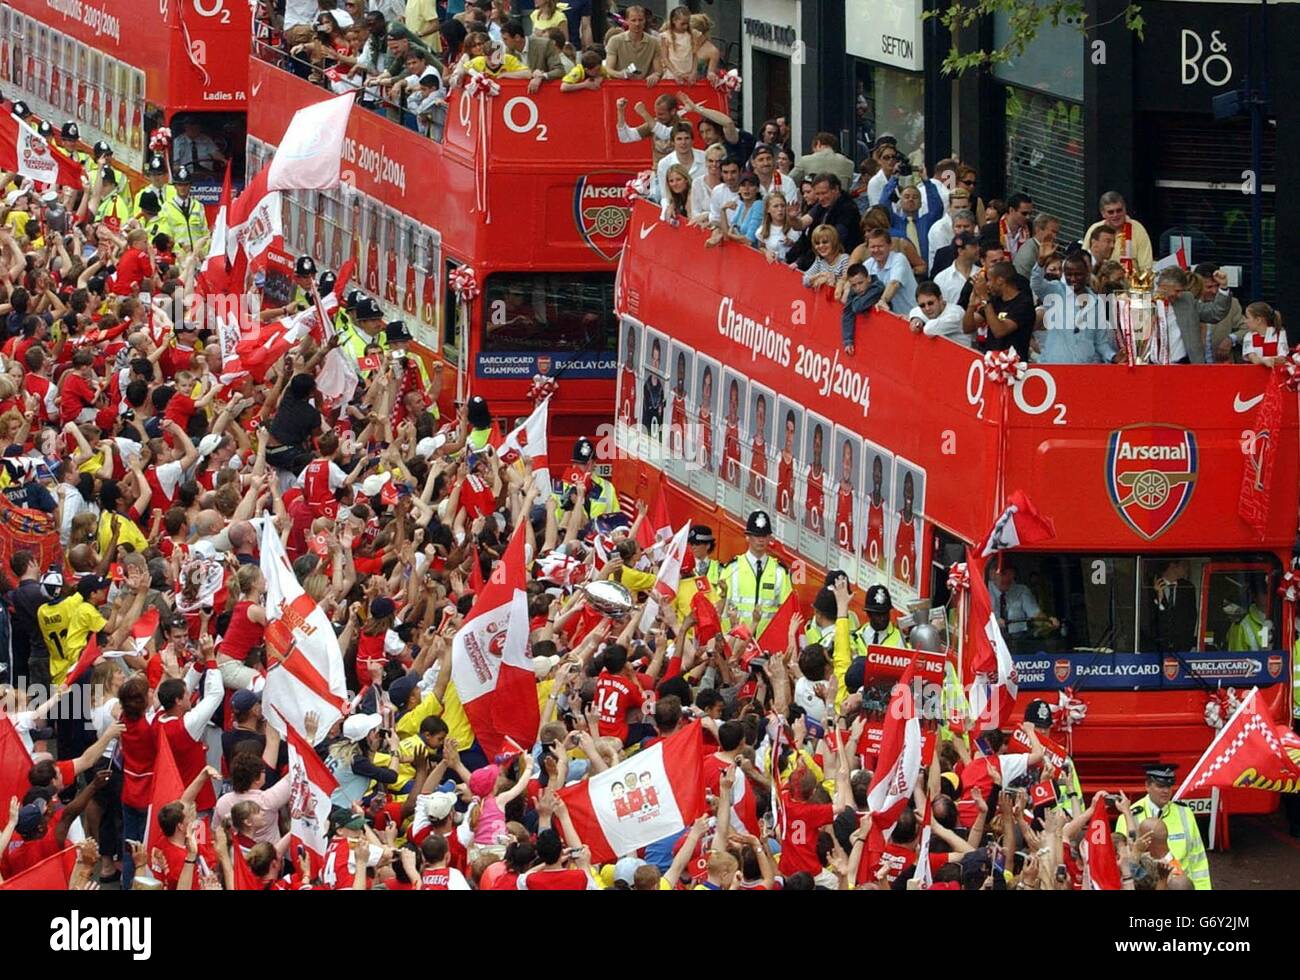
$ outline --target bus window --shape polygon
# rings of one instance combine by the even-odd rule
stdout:
[[[451,288],[446,279],[444,279],[444,331],[442,344],[444,359],[453,366],[459,362],[459,347],[461,326],[460,317],[460,305],[455,290]],[[455,269],[459,267],[459,263],[448,261],[444,270],[447,276]]]
[[[1206,598],[1205,609],[1205,650],[1240,652],[1280,649],[1280,633],[1274,617],[1274,588],[1275,578],[1267,564],[1261,563],[1250,566],[1242,564],[1230,568],[1216,562],[1207,568],[1204,577]]]
[[[484,324],[482,349],[487,352],[578,351],[613,352],[617,344],[613,272],[512,272],[488,275],[484,290]]]
[[[988,574],[993,613],[1000,621],[1012,653],[1059,652],[1134,652],[1136,557],[1018,553],[1001,556],[1001,571],[997,557],[990,559]]]
[[[247,117],[244,113],[221,112],[191,113],[177,113],[170,122],[173,135],[171,150],[173,173],[181,164],[190,169],[196,184],[214,184],[219,188],[224,177],[226,160],[232,160],[232,184],[243,185],[245,174],[245,154],[239,151],[245,146],[247,137]]]
[[[1142,652],[1185,653],[1199,650],[1202,581],[1205,559],[1182,556],[1162,556],[1142,559],[1139,599],[1140,618],[1139,647]]]

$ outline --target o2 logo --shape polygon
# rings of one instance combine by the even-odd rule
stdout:
[[[1228,44],[1220,39],[1220,31],[1212,31],[1209,40],[1209,54],[1205,53],[1205,44],[1199,32],[1189,29],[1181,29],[1181,82],[1184,86],[1203,81],[1212,87],[1222,87],[1230,81],[1233,75],[1233,66],[1227,55]]]
[[[229,24],[231,20],[230,10],[225,7],[226,0],[193,0],[195,12],[201,17],[219,17],[222,24]],[[161,4],[165,7],[167,0],[160,0]]]

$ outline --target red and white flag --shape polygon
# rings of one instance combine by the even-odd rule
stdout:
[[[1242,701],[1232,716],[1223,726],[1173,796],[1174,800],[1200,795],[1208,789],[1233,787],[1253,788],[1275,792],[1295,792],[1300,789],[1300,741],[1288,727],[1274,722],[1259,703],[1258,688],[1254,688]]]
[[[232,203],[231,167],[228,161],[221,192],[209,239],[208,252],[201,265],[196,280],[196,292],[200,295],[213,295],[232,292],[230,277],[231,264],[227,253],[228,219]]]
[[[478,741],[489,760],[501,752],[507,738],[530,746],[535,739],[540,720],[534,671],[528,653],[529,627],[524,550],[526,527],[522,522],[514,533],[502,558],[453,639],[451,677]]]
[[[350,92],[336,98],[324,100],[298,110],[295,114],[281,139],[268,168],[268,191],[303,189],[329,190],[340,185],[340,167],[348,120],[356,94]]]
[[[287,742],[291,786],[289,802],[290,812],[290,833],[293,844],[301,843],[312,856],[311,865],[314,874],[322,869],[328,847],[328,817],[331,810],[331,794],[338,789],[338,782],[312,747],[293,728],[289,728]]]
[[[268,189],[269,171],[265,168],[248,181],[244,189],[228,210],[225,237],[225,248],[228,259],[233,262],[241,247],[250,261],[259,257],[273,245],[283,243],[282,203],[280,192]]]
[[[931,820],[932,814],[932,802],[927,796],[925,808],[921,821],[921,833],[914,874],[914,878],[919,882],[922,889],[929,889],[933,884],[933,877],[930,865],[930,854],[932,834]]]
[[[970,716],[976,723],[976,733],[1000,726],[999,722],[1010,717],[1019,690],[1013,661],[994,612],[986,578],[986,560],[968,549],[970,609],[969,654],[964,663],[965,680],[970,690],[969,700]]]
[[[1098,794],[1091,812],[1082,850],[1087,887],[1096,890],[1122,890],[1122,885],[1117,853],[1114,846],[1110,824],[1106,814],[1104,798]]]
[[[265,643],[270,663],[263,691],[266,720],[284,735],[288,726],[305,734],[305,716],[312,711],[319,717],[318,736],[322,739],[342,714],[346,687],[342,655],[336,634],[328,617],[303,589],[293,572],[283,545],[272,521],[267,520],[263,523],[260,545],[260,567],[266,582],[265,610],[269,621],[265,631]]]
[[[16,798],[20,804],[29,787],[28,773],[33,764],[32,757],[16,727],[12,718],[7,714],[0,714],[0,811],[8,821],[10,801]]]
[[[916,716],[912,688],[917,663],[914,659],[908,665],[899,681],[894,685],[886,714],[876,769],[868,791],[868,804],[873,816],[873,833],[877,830],[886,838],[913,794],[921,764],[923,739],[919,720]]]
[[[981,557],[986,557],[997,551],[1030,545],[1055,538],[1055,529],[1052,521],[1040,515],[1023,491],[1016,490],[1009,497],[1006,507],[985,539],[981,551]]]
[[[131,627],[132,644],[137,654],[143,654],[150,640],[154,638],[160,619],[159,609],[155,606],[150,606]]]
[[[549,410],[550,396],[538,404],[522,424],[506,435],[500,447],[500,452],[503,462],[512,463],[517,459],[525,459],[531,462],[534,480],[543,494],[549,494],[552,486],[548,456]]]
[[[579,839],[590,848],[593,862],[608,863],[685,829],[706,810],[703,771],[704,750],[700,723],[691,724],[618,765],[560,791]]]
[[[655,492],[650,499],[645,517],[637,527],[636,540],[643,549],[649,550],[662,547],[673,536],[673,527],[664,490],[664,477],[660,472]]]
[[[1284,369],[1279,365],[1273,371],[1254,420],[1251,439],[1243,446],[1249,451],[1243,453],[1243,472],[1238,504],[1238,514],[1263,539],[1272,510],[1271,496],[1275,463],[1283,443],[1278,437],[1283,420],[1284,398]]]
[[[59,148],[43,138],[33,128],[11,113],[0,111],[0,169],[45,185],[81,188],[85,178],[84,168]]]
[[[23,871],[4,880],[0,885],[0,890],[27,891],[47,890],[60,891],[67,891],[77,858],[77,848],[71,845],[29,867]]]
[[[640,627],[643,631],[650,630],[658,616],[661,605],[670,605],[675,600],[680,582],[682,565],[687,549],[688,537],[691,525],[687,521],[674,535],[668,548],[667,554],[660,565],[657,577],[643,612]]]

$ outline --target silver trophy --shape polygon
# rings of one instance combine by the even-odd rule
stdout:
[[[583,585],[583,590],[590,605],[600,613],[617,621],[625,621],[636,608],[636,603],[630,591],[620,583],[606,580],[602,580]]]

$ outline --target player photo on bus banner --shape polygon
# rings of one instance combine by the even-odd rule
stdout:
[[[704,500],[716,500],[718,492],[718,469],[720,458],[717,423],[719,412],[721,367],[718,361],[698,351],[695,359],[690,418],[696,441],[694,463],[690,468],[690,488]]]
[[[803,447],[802,443],[804,412],[803,407],[782,395],[777,398],[774,420],[775,433],[770,449],[771,455],[770,464],[773,482],[770,511],[774,522],[774,537],[792,550],[798,551],[799,535],[800,498],[798,492]]]
[[[863,440],[862,465],[863,480],[859,488],[861,524],[857,532],[859,554],[857,583],[864,589],[877,584],[889,585],[889,554],[887,548],[889,522],[892,506],[894,455],[887,450],[868,440]]]
[[[799,551],[805,559],[823,568],[827,567],[829,551],[828,511],[830,504],[828,491],[834,483],[828,469],[832,448],[834,428],[828,419],[809,411],[805,418],[802,498],[803,506],[800,523]]]
[[[919,590],[920,566],[923,560],[925,487],[926,477],[924,469],[902,457],[896,457],[893,476],[893,498],[890,513],[890,563],[891,591],[896,590],[903,599],[915,599]]]
[[[619,365],[616,384],[615,445],[618,453],[636,456],[638,446],[636,432],[639,389],[637,359],[641,349],[640,338],[641,326],[627,317],[621,319],[619,327],[618,361]]]
[[[36,39],[34,65],[35,71],[31,86],[32,94],[42,103],[46,102],[48,93],[49,35],[49,28],[44,25],[38,25],[36,33]]]
[[[396,317],[400,312],[399,290],[403,272],[401,252],[401,232],[405,217],[395,208],[385,206],[386,225],[384,237],[385,269],[381,299],[385,305],[386,313],[389,317]]]
[[[644,331],[639,374],[637,443],[639,456],[657,467],[662,467],[664,434],[666,426],[667,366],[670,343],[666,335],[648,325]]]
[[[856,580],[858,559],[857,537],[862,523],[860,500],[861,488],[862,440],[858,434],[837,425],[834,431],[833,453],[830,464],[830,484],[834,495],[828,493],[828,511],[830,519],[830,565],[847,573],[851,582]]]
[[[755,381],[751,381],[747,398],[741,450],[743,465],[742,475],[744,486],[743,516],[754,510],[765,510],[770,514],[773,508],[774,494],[773,476],[771,459],[775,425],[775,392]]]
[[[719,412],[716,427],[720,437],[719,482],[717,501],[726,511],[743,519],[746,515],[744,500],[745,473],[741,447],[746,438],[747,421],[745,415],[749,383],[748,378],[724,364]]]
[[[693,349],[673,341],[670,350],[669,381],[667,415],[668,425],[664,448],[664,471],[681,485],[687,485],[689,478],[688,462],[695,439],[689,419],[689,406],[695,355]]]

